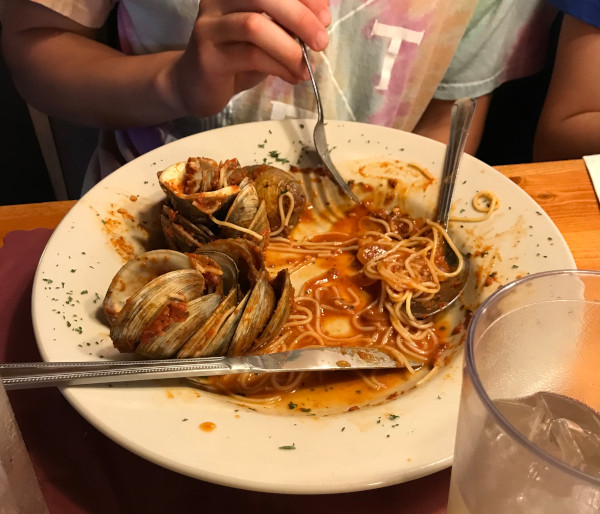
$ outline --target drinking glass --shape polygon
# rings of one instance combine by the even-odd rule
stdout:
[[[471,320],[467,335],[464,371],[448,509],[448,513],[505,513],[552,514],[600,512],[600,306],[600,271],[561,270],[530,275],[505,286],[485,300]]]
[[[0,380],[0,514],[47,514],[48,511],[23,440],[15,418],[6,392]]]

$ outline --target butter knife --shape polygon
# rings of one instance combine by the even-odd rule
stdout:
[[[384,353],[375,349],[365,348],[323,347],[296,350],[269,354],[232,357],[211,357],[203,358],[133,361],[49,362],[17,363],[0,363],[0,376],[5,389],[20,389],[53,386],[67,386],[113,382],[189,377],[197,377],[243,373],[264,373],[321,370],[376,369],[405,367]],[[420,367],[423,363],[414,363],[414,367]]]

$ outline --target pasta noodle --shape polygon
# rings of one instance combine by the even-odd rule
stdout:
[[[299,266],[326,261],[332,265],[327,271],[306,281],[294,299],[292,313],[280,334],[261,349],[262,354],[316,346],[357,346],[377,348],[387,353],[405,366],[409,374],[414,374],[416,369],[429,370],[420,380],[425,380],[440,364],[439,359],[446,346],[437,334],[432,320],[419,320],[412,314],[411,307],[415,303],[429,300],[439,289],[442,282],[458,274],[463,264],[460,254],[444,229],[433,221],[412,219],[395,209],[390,212],[368,212],[363,206],[355,207],[351,217],[353,226],[333,227],[330,231],[295,240],[279,236],[272,237],[265,258],[288,254],[301,261]],[[221,392],[267,402],[308,383],[309,373],[299,373],[231,376],[209,379],[210,387]],[[381,390],[387,387],[374,372],[360,372],[359,377],[367,388]],[[458,268],[449,270],[442,253],[443,244],[449,244],[459,255]],[[287,211],[279,204],[283,227]]]
[[[474,216],[470,217],[450,217],[449,221],[468,222],[479,222],[487,220],[495,210],[499,208],[499,199],[492,191],[480,191],[473,197],[472,204],[474,209],[478,212],[484,213],[483,215],[478,217]],[[487,199],[487,204],[483,201]]]
[[[263,354],[310,347],[345,346],[377,348],[401,363],[406,371],[398,372],[335,371],[336,379],[341,375],[351,376],[370,391],[385,391],[396,386],[401,379],[412,380],[416,386],[432,379],[440,370],[449,339],[441,334],[433,319],[421,319],[414,315],[415,305],[430,302],[439,291],[442,283],[460,274],[464,265],[463,256],[442,226],[431,220],[412,218],[398,209],[376,210],[367,202],[340,213],[338,204],[327,202],[322,195],[314,194],[314,211],[304,214],[322,228],[326,222],[328,230],[308,235],[308,230],[292,231],[299,215],[297,198],[286,188],[281,188],[272,203],[275,220],[268,218],[274,229],[264,237],[265,264],[272,273],[285,266],[290,274],[302,277],[309,270],[320,270],[297,287],[290,315],[280,332],[269,341],[262,341],[252,350]],[[258,405],[285,402],[296,390],[305,390],[326,377],[316,372],[232,375],[202,379],[201,384],[210,389]],[[480,222],[489,218],[499,206],[499,198],[492,191],[479,191],[472,200],[473,216],[451,217],[449,221]],[[263,236],[248,228],[243,229],[210,215],[210,219],[217,225],[237,229],[249,240],[263,240]],[[390,179],[381,205],[390,205],[390,199],[406,192],[400,182]],[[405,163],[406,168],[419,174],[430,184],[436,179],[427,169],[415,163]],[[457,264],[450,269],[443,254],[447,246],[457,255]],[[376,205],[382,190],[374,192]],[[402,377],[394,382],[388,378],[392,375]],[[315,188],[322,187],[320,179],[313,184]],[[364,191],[375,190],[367,184]]]

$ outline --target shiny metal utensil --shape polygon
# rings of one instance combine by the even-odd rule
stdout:
[[[312,86],[316,101],[318,118],[314,128],[313,137],[315,148],[318,154],[333,180],[345,194],[349,198],[355,203],[360,204],[361,202],[340,174],[331,160],[325,132],[324,117],[320,95],[313,73],[306,46],[304,42],[300,40],[299,42],[301,46],[305,63],[308,69]]]
[[[381,351],[369,348],[359,348],[326,347],[304,349],[270,354],[233,357],[210,357],[206,358],[170,360],[66,362],[12,363],[0,364],[0,376],[6,389],[18,389],[54,386],[68,386],[112,382],[220,375],[246,373],[265,373],[298,371],[402,368],[402,365]],[[415,369],[421,367],[423,363],[411,363]]]
[[[476,99],[464,98],[456,101],[452,108],[449,142],[447,146],[443,168],[437,209],[436,220],[446,231],[448,227],[449,214],[459,163],[464,150],[469,130],[476,106]],[[447,279],[440,284],[440,291],[431,299],[426,302],[420,303],[415,301],[411,303],[411,312],[419,319],[427,318],[442,311],[454,303],[463,291],[468,279],[470,271],[470,260],[463,255],[463,267],[459,275]],[[445,245],[445,259],[451,269],[455,268],[458,264],[458,257],[448,245]]]

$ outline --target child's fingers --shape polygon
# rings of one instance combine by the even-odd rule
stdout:
[[[217,12],[220,8],[221,14],[246,13],[252,12],[265,14],[273,20],[274,24],[279,24],[287,31],[305,41],[313,50],[320,51],[326,47],[328,42],[328,35],[324,23],[321,19],[329,20],[326,0],[228,0],[221,4],[215,2],[204,11],[201,4],[201,13],[212,16],[217,16]]]
[[[205,22],[200,20],[197,25],[199,44],[209,41],[209,45],[220,49],[224,47],[237,48],[246,48],[235,43],[245,43],[255,47],[287,69],[295,76],[300,79],[305,78],[304,67],[301,50],[295,38],[264,15],[252,12],[237,12],[224,16],[216,23]]]
[[[260,48],[252,44],[242,43],[233,43],[220,47],[218,55],[214,55],[213,72],[216,76],[220,75],[225,76],[253,73],[257,73],[263,75],[271,75],[279,77],[288,82],[295,84],[304,78],[303,74],[299,76],[287,67]]]

